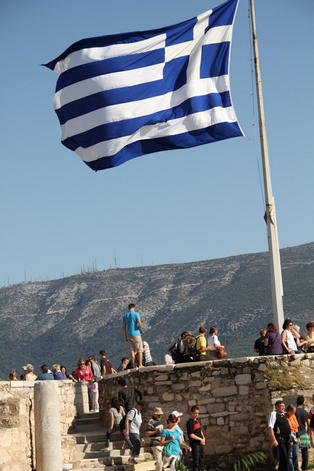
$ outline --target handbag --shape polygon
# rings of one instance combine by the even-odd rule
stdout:
[[[217,358],[220,359],[224,357],[227,357],[227,353],[225,349],[226,348],[222,346],[218,346],[217,348],[216,346],[216,350]]]

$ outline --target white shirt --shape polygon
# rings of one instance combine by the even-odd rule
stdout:
[[[288,346],[288,348],[293,350],[296,351],[297,349],[296,343],[293,336],[291,331],[287,330],[285,330],[286,334],[286,342]]]
[[[207,345],[211,347],[211,351],[215,351],[217,349],[214,346],[214,344],[219,345],[221,345],[220,341],[218,339],[217,335],[212,335],[208,337],[207,341]]]
[[[129,421],[129,432],[132,433],[136,434],[140,434],[140,430],[142,422],[142,418],[141,414],[138,410],[137,408],[133,408],[127,413],[126,417]]]
[[[168,354],[166,354],[165,357],[165,363],[167,362],[169,364],[173,364],[175,363],[171,356]]]

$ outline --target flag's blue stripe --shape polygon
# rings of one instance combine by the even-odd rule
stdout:
[[[165,28],[166,36],[166,46],[172,46],[170,45],[180,44],[184,42],[193,41],[193,31],[194,25],[198,22],[196,17],[182,23],[173,25]]]
[[[216,93],[203,96],[197,96],[189,99],[177,106],[170,109],[164,110],[140,117],[122,121],[109,123],[96,127],[67,139],[62,142],[66,147],[74,151],[79,147],[88,148],[100,142],[125,136],[131,135],[142,127],[157,124],[184,117],[194,113],[205,111],[215,107],[227,107],[231,106],[231,101],[229,92],[225,92],[220,94]]]
[[[202,54],[200,72],[200,78],[217,77],[223,75],[227,75],[229,65],[228,61],[230,46],[230,42],[224,42],[226,43],[216,44],[204,45],[202,50]]]
[[[120,44],[140,41],[151,38],[157,35],[163,34],[167,34],[166,44],[167,46],[180,43],[184,41],[190,41],[193,37],[193,27],[198,19],[193,18],[181,23],[157,29],[140,32],[131,32],[91,38],[83,39],[73,44],[54,60],[48,63],[43,65],[53,70],[58,62],[66,58],[70,54],[79,50],[97,47],[103,47],[115,44]]]
[[[228,25],[232,25],[237,4],[238,0],[230,0],[221,5],[217,6],[218,7],[213,8],[213,12],[209,19],[209,25],[205,32],[206,33],[209,28],[220,26]],[[228,8],[225,7],[228,5]]]
[[[109,157],[104,157],[92,162],[84,162],[91,168],[96,171],[119,166],[127,161],[140,156],[156,152],[182,148],[188,148],[234,137],[244,136],[237,122],[233,123],[222,123],[214,125],[204,129],[167,137],[148,140],[137,141],[123,148],[120,152],[113,156]]]
[[[104,107],[122,103],[138,101],[168,93],[178,89],[186,84],[186,71],[188,64],[188,57],[181,57],[166,64],[164,68],[164,79],[160,80],[118,89],[114,89],[97,93],[69,103],[56,110],[61,126],[69,120]]]
[[[138,69],[152,65],[163,63],[165,59],[165,48],[154,50],[149,52],[119,57],[89,63],[69,69],[61,74],[57,83],[56,92],[63,88],[81,81],[98,76],[122,71]]]

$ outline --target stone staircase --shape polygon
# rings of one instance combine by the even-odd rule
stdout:
[[[76,438],[76,460],[64,466],[63,470],[80,471],[98,471],[102,470],[109,471],[155,471],[155,462],[149,444],[150,440],[145,437],[141,449],[141,453],[139,457],[139,464],[127,463],[130,456],[130,451],[125,443],[121,438],[121,434],[118,432],[113,434],[111,438],[109,451],[104,451],[105,445],[105,437],[106,429],[99,422],[99,413],[90,413],[86,414],[82,414],[76,420],[76,433],[70,434]]]

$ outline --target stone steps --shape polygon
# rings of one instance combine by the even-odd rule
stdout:
[[[144,439],[138,464],[129,463],[130,451],[121,436],[119,432],[112,435],[109,448],[109,451],[105,451],[105,437],[106,429],[99,424],[99,413],[81,414],[76,421],[76,433],[71,435],[75,437],[76,443],[76,459],[72,463],[72,471],[92,471],[90,470],[120,471],[121,467],[125,471],[154,471],[155,465],[149,444],[150,440]]]

